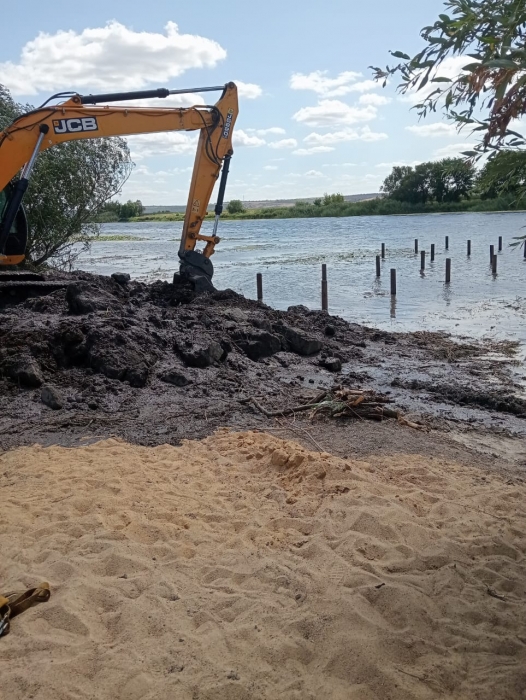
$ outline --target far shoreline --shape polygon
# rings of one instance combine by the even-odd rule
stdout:
[[[487,210],[468,209],[460,211],[437,211],[380,213],[376,212],[356,214],[313,216],[265,216],[259,213],[250,217],[250,212],[246,212],[242,215],[234,215],[222,214],[222,220],[234,221],[275,220],[302,219],[321,219],[375,217],[409,217],[455,215],[476,214],[486,215],[491,214],[526,214],[526,209],[495,209]],[[99,223],[111,224],[122,223],[155,223],[184,222],[184,214],[167,213],[141,216],[119,221],[104,221]],[[214,221],[214,213],[206,215],[205,221]]]

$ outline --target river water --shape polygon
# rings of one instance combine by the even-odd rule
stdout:
[[[303,304],[311,308],[320,308],[321,263],[326,263],[328,269],[329,311],[348,320],[395,331],[416,330],[443,330],[459,335],[526,340],[526,264],[522,249],[508,247],[514,237],[525,234],[526,213],[466,213],[459,214],[237,221],[221,221],[219,233],[222,239],[213,258],[215,268],[214,283],[219,288],[231,288],[247,297],[256,298],[256,272],[263,273],[264,301],[275,308],[284,309],[293,304]],[[77,268],[101,274],[124,271],[143,281],[169,280],[178,268],[177,250],[182,226],[181,222],[104,224],[103,236],[133,236],[135,240],[95,242],[89,252],[78,259]],[[491,273],[489,247],[492,243],[497,251],[498,236],[503,236],[503,250],[498,255],[498,274]],[[386,258],[381,265],[381,277],[376,279],[375,260],[383,241],[386,246]],[[389,268],[396,268],[398,287],[396,299],[390,297]],[[420,273],[421,257],[414,253],[414,238],[419,238],[419,250],[427,251],[426,270]],[[452,261],[452,278],[450,285],[445,285],[445,260],[448,256]],[[431,242],[436,246],[435,262],[431,264],[429,256]],[[472,255],[467,257],[467,239],[472,241]],[[211,222],[203,226],[203,233],[211,233]],[[445,235],[449,237],[449,251],[445,250]]]

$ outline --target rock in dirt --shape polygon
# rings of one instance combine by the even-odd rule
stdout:
[[[190,381],[185,375],[176,369],[172,368],[162,372],[158,375],[161,380],[165,382],[173,385],[179,387],[183,387],[188,385]]]
[[[342,367],[342,363],[340,359],[335,357],[328,357],[323,362],[323,366],[328,370],[336,373],[341,371]]]
[[[207,367],[215,363],[225,359],[225,351],[221,345],[214,340],[207,344],[196,343],[192,343],[187,347],[180,344],[176,346],[179,353],[185,364],[190,367],[203,368]]]
[[[281,330],[292,351],[298,354],[306,356],[315,354],[321,350],[323,342],[309,335],[300,329],[295,327],[283,326]]]
[[[2,368],[3,373],[22,386],[30,388],[35,388],[40,387],[43,383],[43,379],[40,368],[35,359],[28,355],[20,355],[22,356],[8,358],[3,364]]]
[[[236,333],[234,337],[236,344],[251,360],[256,361],[262,358],[271,356],[278,352],[282,349],[282,344],[281,340],[278,336],[264,330],[252,329],[248,331]]]
[[[64,402],[63,398],[61,394],[58,389],[50,385],[46,385],[42,387],[41,394],[41,401],[50,408],[54,410],[59,410],[63,408]]]
[[[118,284],[122,285],[126,285],[131,279],[131,278],[130,274],[126,273],[113,273],[111,276],[113,280],[115,280]]]
[[[148,366],[143,365],[141,366],[127,369],[125,377],[129,382],[131,386],[137,388],[141,388],[145,386],[147,382],[149,374]]]
[[[84,314],[91,313],[98,310],[106,310],[114,306],[116,302],[116,298],[99,287],[81,282],[69,284],[66,291],[66,299],[70,313],[75,314]]]
[[[297,316],[305,316],[310,312],[309,308],[303,305],[292,305],[288,307],[287,312],[293,314]]]

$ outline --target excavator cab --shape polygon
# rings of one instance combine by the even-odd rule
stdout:
[[[7,237],[0,252],[0,257],[5,256],[5,260],[4,264],[18,264],[24,256],[27,244],[28,232],[28,224],[26,214],[23,206],[20,206],[13,222],[11,226]],[[0,221],[2,221],[6,212],[9,202],[13,195],[13,186],[9,183],[0,193]]]

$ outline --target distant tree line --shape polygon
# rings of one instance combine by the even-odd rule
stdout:
[[[488,200],[504,196],[514,198],[517,207],[524,195],[526,178],[526,152],[500,151],[478,171],[471,161],[460,158],[447,158],[439,161],[425,162],[414,167],[406,166],[395,166],[390,174],[384,181],[381,190],[389,199],[416,205],[455,203],[474,198]]]
[[[110,201],[105,204],[97,217],[97,221],[100,223],[105,223],[122,221],[127,221],[132,218],[140,216],[144,214],[144,206],[140,200],[133,201],[129,200],[123,203],[116,201]]]

